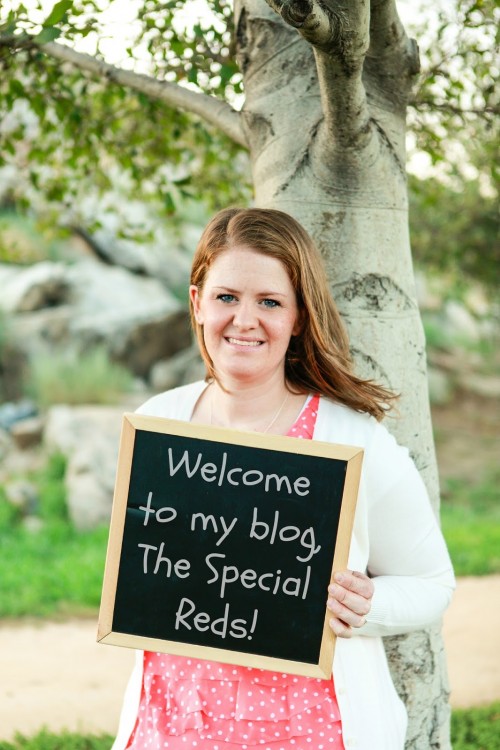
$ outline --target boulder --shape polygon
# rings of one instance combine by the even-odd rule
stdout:
[[[37,415],[37,409],[34,403],[26,399],[16,402],[7,402],[0,405],[0,429],[7,431],[11,431],[14,425],[19,422]]]
[[[150,386],[157,392],[164,391],[186,383],[192,382],[205,378],[205,367],[200,355],[197,345],[192,346],[182,350],[168,359],[159,361],[152,367],[150,377]]]
[[[153,363],[172,354],[188,345],[190,338],[188,310],[157,280],[134,275],[122,268],[106,266],[90,260],[77,263],[68,270],[75,300],[73,316],[70,327],[71,339],[83,350],[98,345],[105,345],[112,359],[121,362],[139,377],[146,377]]]
[[[429,365],[428,370],[429,397],[432,405],[444,405],[448,403],[452,400],[454,393],[453,383],[450,375],[443,371]]]
[[[451,337],[459,341],[465,340],[475,342],[480,339],[480,328],[474,317],[463,304],[455,300],[448,300],[444,306],[444,324]]]
[[[74,310],[67,304],[56,307],[43,309],[35,312],[29,312],[13,316],[10,320],[10,329],[14,340],[23,353],[25,358],[30,358],[39,354],[52,352],[65,349],[71,344],[71,323],[74,316]]]
[[[500,398],[500,377],[483,375],[475,373],[459,372],[457,378],[458,383],[463,390],[483,398],[492,399],[498,402]]]
[[[40,444],[43,435],[44,423],[42,417],[33,417],[18,421],[12,426],[10,431],[14,442],[17,448],[21,450],[26,450]]]
[[[64,351],[70,346],[81,352],[96,346],[104,346],[110,358],[123,364],[139,377],[147,377],[152,364],[190,345],[191,337],[187,304],[183,304],[156,279],[135,275],[122,268],[109,266],[91,258],[86,258],[70,265],[39,263],[22,272],[23,284],[19,284],[19,275],[13,275],[6,289],[6,299],[10,300],[8,309],[13,308],[16,313],[12,318],[11,329],[16,340],[27,356]],[[56,277],[60,294],[56,294]],[[50,288],[50,277],[54,283]]]
[[[67,270],[65,264],[43,261],[26,267],[17,267],[17,272],[7,274],[2,287],[2,294],[0,298],[0,305],[6,312],[15,313],[29,312],[59,305],[67,300],[69,293],[69,284],[65,274]]]
[[[37,512],[40,498],[36,486],[28,480],[22,479],[16,479],[6,483],[4,487],[5,495],[8,502],[13,506],[24,516],[33,515]]]
[[[80,407],[56,406],[48,410],[44,435],[44,443],[48,449],[60,452],[67,457],[67,468],[65,480],[67,492],[68,515],[77,529],[87,530],[109,521],[112,503],[123,409],[111,407],[96,407],[84,406]]]
[[[163,228],[154,242],[141,242],[130,239],[118,237],[115,232],[105,228],[96,230],[92,235],[86,235],[87,240],[95,253],[109,264],[122,267],[134,273],[159,279],[169,288],[188,287],[192,253],[202,229],[190,227],[191,232],[187,231],[189,238],[193,235],[191,251],[184,249],[174,234]],[[186,231],[182,231],[185,238]]]

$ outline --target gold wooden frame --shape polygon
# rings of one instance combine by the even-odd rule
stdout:
[[[346,568],[347,564],[363,456],[363,448],[310,440],[299,440],[295,438],[246,432],[130,413],[125,413],[123,419],[114,496],[98,626],[97,640],[101,643],[186,656],[313,677],[327,678],[331,676],[335,642],[335,637],[328,623],[329,613],[326,609],[319,659],[317,664],[313,664],[274,657],[130,634],[113,631],[112,626],[133,458],[136,431],[140,430],[284,452],[337,459],[346,462],[346,474],[333,561],[332,573]]]

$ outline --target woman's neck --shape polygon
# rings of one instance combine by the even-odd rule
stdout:
[[[215,426],[224,426],[236,429],[274,434],[284,434],[300,411],[305,399],[304,394],[295,394],[290,391],[284,379],[260,385],[245,385],[239,384],[225,390],[215,381],[207,388],[206,396],[207,400],[204,420]]]

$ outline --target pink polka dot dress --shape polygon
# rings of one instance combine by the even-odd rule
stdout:
[[[302,677],[253,668],[222,664],[217,662],[145,651],[143,684],[137,721],[127,747],[131,750],[184,750],[191,748],[202,750],[246,750],[253,747],[262,750],[344,750],[340,716],[332,680]],[[287,435],[303,439],[312,439],[320,397],[312,396]]]

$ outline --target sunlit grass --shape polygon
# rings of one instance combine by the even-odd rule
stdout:
[[[133,376],[123,366],[110,361],[104,348],[96,348],[82,355],[72,351],[34,357],[30,365],[30,373],[27,388],[29,394],[39,406],[43,408],[55,404],[106,404],[116,402],[123,393],[132,390]]]
[[[0,617],[39,616],[56,615],[60,613],[78,613],[88,609],[94,611],[99,606],[108,530],[104,527],[88,532],[77,532],[67,520],[64,483],[65,463],[61,456],[53,456],[43,470],[29,477],[38,489],[40,501],[37,516],[40,528],[33,530],[27,528],[19,511],[7,502],[4,491],[0,489]]]
[[[443,532],[447,542],[457,575],[484,575],[500,572],[500,468],[490,472],[483,478],[476,482],[461,480],[448,480],[444,488],[441,509],[441,520]]]

